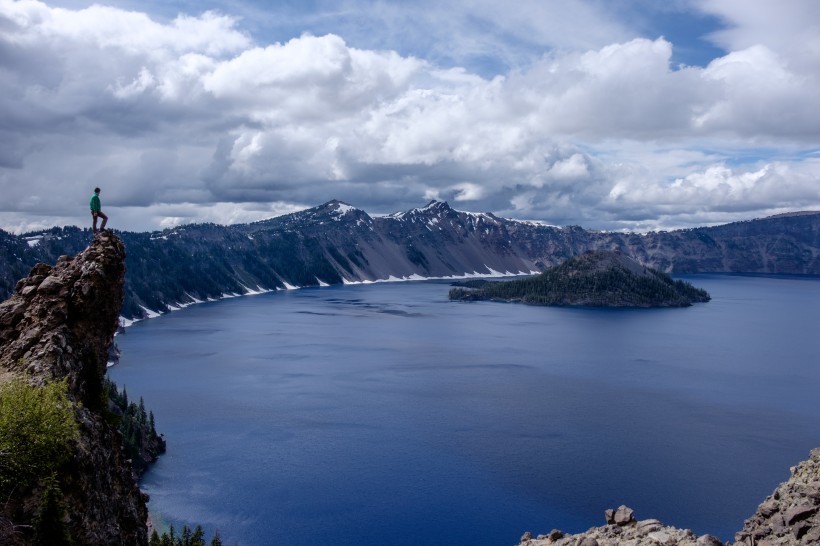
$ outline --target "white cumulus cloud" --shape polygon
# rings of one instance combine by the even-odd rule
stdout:
[[[517,29],[524,31],[523,43],[508,40],[509,58],[522,61],[500,74],[486,75],[441,60],[463,58],[464,52],[421,58],[386,47],[353,47],[360,36],[346,24],[325,34],[300,33],[285,40],[262,43],[239,17],[211,11],[165,19],[101,4],[82,9],[57,8],[34,0],[0,0],[0,183],[5,197],[0,207],[0,228],[18,230],[55,223],[87,223],[87,199],[93,186],[103,186],[103,205],[113,211],[112,226],[146,230],[187,221],[245,221],[338,198],[376,214],[411,208],[431,197],[454,200],[469,209],[600,228],[639,229],[735,219],[799,208],[820,208],[820,115],[814,105],[820,93],[820,69],[811,53],[819,15],[809,3],[792,0],[780,15],[763,8],[743,12],[744,3],[697,0],[698,9],[726,20],[726,29],[711,36],[729,51],[704,67],[673,65],[675,44],[665,38],[630,35],[629,27],[589,2],[572,2],[561,19],[551,19],[559,3],[528,2],[506,8],[487,2],[475,7],[497,37]],[[460,48],[478,39],[467,19],[458,16],[430,30],[431,37],[451,29]],[[389,23],[408,16],[394,4],[384,4]],[[777,23],[753,38],[768,15]],[[592,24],[573,40],[570,30]],[[789,40],[806,39],[803,50]]]

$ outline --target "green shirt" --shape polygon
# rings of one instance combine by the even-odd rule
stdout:
[[[93,194],[90,200],[90,206],[91,212],[100,212],[101,208],[101,203],[98,195],[96,193],[94,194]]]

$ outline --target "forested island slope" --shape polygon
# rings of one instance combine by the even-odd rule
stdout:
[[[448,297],[452,300],[471,301],[484,300],[516,302],[538,305],[606,307],[682,307],[711,300],[707,292],[681,280],[673,280],[669,275],[644,266],[619,252],[599,251],[590,251],[566,261],[534,277],[508,281],[486,282],[451,289]]]

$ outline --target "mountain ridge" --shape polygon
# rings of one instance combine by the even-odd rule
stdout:
[[[335,199],[309,209],[253,223],[226,226],[214,224],[190,224],[153,232],[119,232],[128,249],[124,319],[137,319],[199,301],[270,290],[394,279],[443,278],[501,274],[533,274],[590,250],[619,251],[642,264],[669,274],[708,273],[744,273],[820,275],[820,212],[805,211],[721,225],[642,234],[594,231],[575,226],[556,227],[527,221],[504,219],[493,214],[457,211],[444,201],[429,201],[425,206],[383,216],[373,216],[347,203]],[[91,235],[89,230],[68,227],[16,236],[0,231],[0,297],[10,293],[17,278],[37,262],[53,262],[61,255],[74,255],[85,247]]]

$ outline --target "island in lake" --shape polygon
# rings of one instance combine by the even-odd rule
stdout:
[[[707,292],[681,280],[674,280],[667,274],[642,265],[633,259],[619,252],[601,251],[590,251],[569,259],[560,265],[553,267],[534,277],[501,282],[479,281],[474,280],[459,283],[449,291],[449,299],[467,301],[485,300],[557,306],[622,307],[683,307],[712,299]]]

